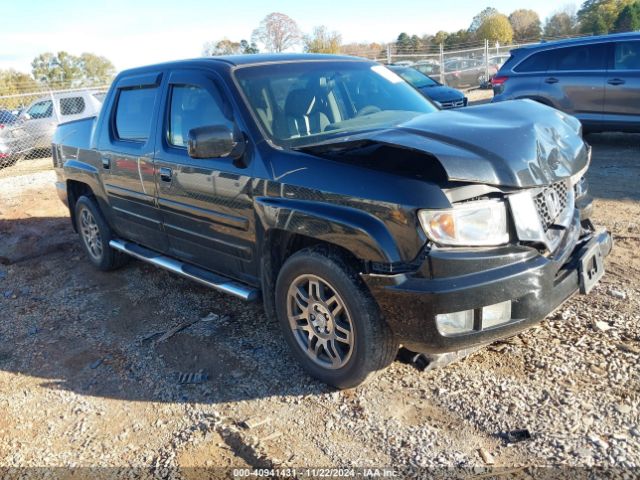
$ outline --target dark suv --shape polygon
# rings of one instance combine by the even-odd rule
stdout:
[[[278,321],[295,357],[314,376],[339,387],[353,387],[394,359],[399,344],[434,355],[468,349],[516,333],[541,319],[577,291],[587,293],[603,275],[603,258],[612,248],[609,233],[595,230],[589,220],[590,202],[584,179],[591,151],[581,138],[579,121],[529,100],[441,111],[384,65],[349,57],[289,54],[206,58],[123,71],[114,81],[98,117],[62,124],[55,133],[53,149],[60,196],[67,204],[89,260],[102,271],[117,268],[129,255],[248,301],[262,299],[266,312]]]
[[[566,40],[539,44],[512,50],[511,56],[492,81],[494,92],[494,102],[515,99],[529,98],[576,116],[589,131],[623,131],[640,132],[640,33],[628,33]]]

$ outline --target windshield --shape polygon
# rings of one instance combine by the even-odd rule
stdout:
[[[402,68],[398,69],[394,68],[390,68],[395,72],[401,77],[415,88],[420,88],[436,86],[439,84],[433,80],[419,71],[413,68]]]
[[[252,66],[237,69],[235,75],[254,115],[273,142],[280,146],[294,148],[321,142],[330,138],[364,131],[391,127],[422,114],[436,112],[436,108],[403,80],[384,66],[355,61],[310,61]]]

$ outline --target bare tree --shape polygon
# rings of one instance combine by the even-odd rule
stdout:
[[[283,52],[300,43],[302,39],[302,34],[297,24],[291,17],[281,13],[275,12],[266,16],[262,21],[259,27],[253,33],[252,40],[263,44],[268,52]]]

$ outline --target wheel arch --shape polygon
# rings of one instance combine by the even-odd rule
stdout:
[[[401,255],[391,234],[379,219],[368,213],[349,207],[332,204],[277,198],[256,199],[256,214],[258,218],[261,262],[260,272],[264,306],[268,315],[275,319],[275,284],[278,273],[288,257],[305,248],[322,245],[340,254],[359,271],[367,271],[372,263],[390,264],[402,261]]]

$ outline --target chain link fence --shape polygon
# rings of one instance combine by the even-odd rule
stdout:
[[[57,125],[61,123],[97,115],[100,110],[108,86],[102,86],[93,88],[53,89],[46,89],[0,96],[0,178],[26,174],[52,168],[51,153],[51,141]]]
[[[403,65],[412,67],[445,85],[455,88],[466,90],[476,88],[490,88],[490,81],[509,57],[511,50],[527,44],[498,45],[500,44],[491,45],[486,41],[483,46],[473,46],[469,48],[455,49],[445,49],[443,45],[426,48],[421,51],[404,52],[397,44],[388,44],[387,49],[387,56],[383,61],[388,64]]]

